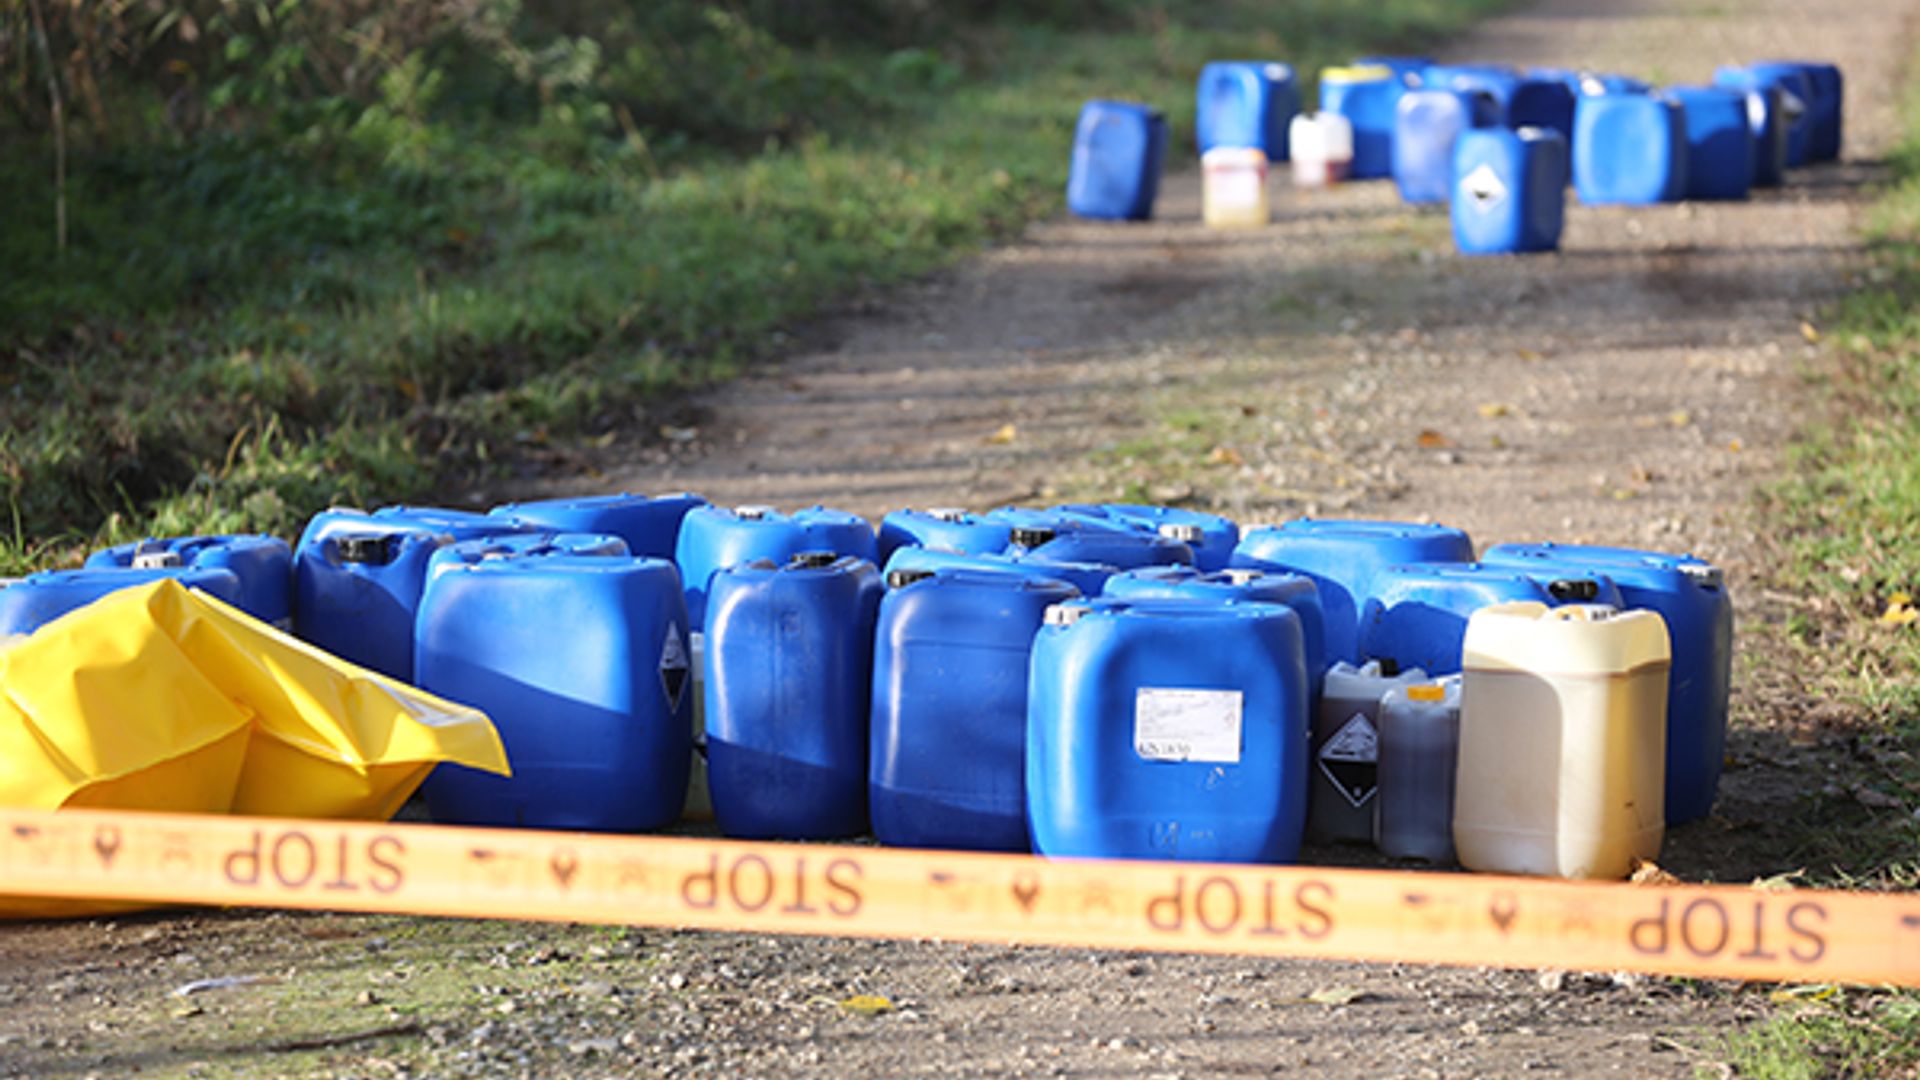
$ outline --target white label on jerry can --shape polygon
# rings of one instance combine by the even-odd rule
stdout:
[[[1141,758],[1152,761],[1237,763],[1241,760],[1243,699],[1241,691],[1143,688],[1136,691],[1134,749]]]
[[[1354,713],[1323,745],[1318,755],[1318,766],[1326,777],[1350,804],[1358,808],[1374,795],[1377,789],[1378,740],[1376,729],[1364,713]]]
[[[659,666],[660,677],[670,712],[677,710],[690,676],[690,665],[686,648],[682,640],[680,629],[677,624],[671,624],[664,641]]]
[[[1471,200],[1472,207],[1486,213],[1508,196],[1508,190],[1495,171],[1484,162],[1461,179],[1461,191]]]

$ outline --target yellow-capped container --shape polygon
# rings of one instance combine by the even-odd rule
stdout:
[[[1572,878],[1624,878],[1637,860],[1657,857],[1663,840],[1666,687],[1671,656],[1668,630],[1658,613],[1646,610],[1622,611],[1603,605],[1548,606],[1532,601],[1487,606],[1470,617],[1464,644],[1460,739],[1453,828],[1457,860],[1472,870]]]

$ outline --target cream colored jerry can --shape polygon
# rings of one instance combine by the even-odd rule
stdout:
[[[1575,878],[1624,878],[1638,859],[1652,859],[1660,852],[1664,826],[1665,703],[1670,657],[1669,633],[1659,614],[1646,610],[1621,611],[1601,604],[1552,607],[1530,601],[1493,605],[1472,614],[1465,634],[1460,737],[1453,831],[1458,861],[1471,870]]]
[[[1222,146],[1207,150],[1202,156],[1203,182],[1203,221],[1211,227],[1241,227],[1267,225],[1271,218],[1267,186],[1268,176],[1268,161],[1265,151],[1255,148]]]

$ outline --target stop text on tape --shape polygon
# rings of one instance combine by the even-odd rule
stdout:
[[[8,895],[521,919],[803,934],[949,940],[1488,966],[1568,968],[1791,982],[1825,981],[1920,986],[1920,894],[1578,882],[1449,873],[1131,861],[1051,860],[1032,856],[415,825],[81,811],[0,811],[0,892]]]

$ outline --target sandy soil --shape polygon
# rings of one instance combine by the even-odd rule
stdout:
[[[1804,781],[1782,727],[1817,704],[1753,642],[1792,605],[1759,584],[1768,548],[1750,494],[1774,475],[1805,408],[1820,312],[1864,265],[1857,220],[1895,131],[1895,96],[1919,6],[1907,0],[1548,1],[1457,41],[1446,56],[1620,70],[1666,81],[1706,81],[1714,64],[1780,54],[1834,58],[1849,79],[1846,159],[1743,203],[1571,210],[1562,252],[1524,259],[1455,257],[1442,215],[1406,210],[1386,183],[1280,195],[1272,228],[1220,233],[1200,226],[1196,173],[1169,176],[1156,222],[1132,226],[1056,220],[951,272],[800,331],[781,361],[689,402],[693,432],[637,433],[597,468],[488,494],[696,489],[719,501],[834,505],[875,515],[904,505],[987,505],[1133,493],[1222,509],[1249,524],[1307,513],[1437,520],[1465,527],[1481,542],[1554,538],[1692,550],[1727,568],[1746,632],[1736,683],[1734,761],[1715,817],[1675,831],[1663,862],[1690,879],[1737,880],[1776,871],[1765,826],[1773,800]],[[1733,985],[1575,974],[1259,961],[302,915],[166,914],[0,931],[0,1076],[321,1072],[342,1075],[906,1074],[1219,1075],[1311,1068],[1328,1075],[1688,1074],[1715,1061],[1713,1034],[1767,1012],[1766,995]],[[251,972],[273,981],[182,1000],[168,992],[193,978]],[[845,1015],[831,1003],[851,993],[885,994],[900,1008],[875,1018]],[[1308,994],[1341,986],[1361,993],[1347,1005],[1311,1004]],[[371,1032],[328,1048],[301,1041]]]

